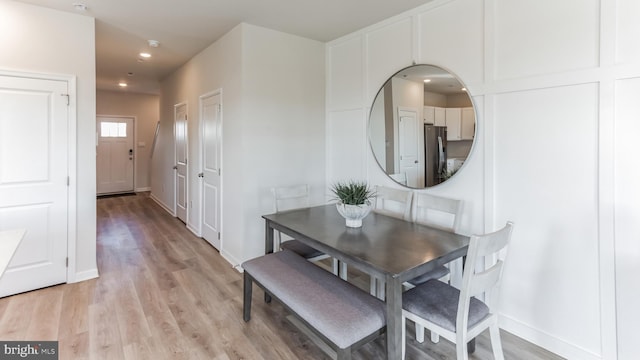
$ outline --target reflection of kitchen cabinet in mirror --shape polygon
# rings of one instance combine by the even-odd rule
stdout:
[[[372,106],[369,121],[369,139],[372,152],[381,169],[399,184],[413,188],[421,188],[433,186],[445,181],[456,173],[464,163],[471,151],[475,134],[475,114],[472,101],[462,83],[451,73],[441,68],[430,65],[416,65],[401,70],[385,82],[376,97]]]
[[[425,124],[432,124],[436,126],[447,126],[447,140],[451,141],[464,140],[473,140],[475,132],[475,114],[472,107],[456,108],[445,108],[430,106],[424,106],[423,115]]]

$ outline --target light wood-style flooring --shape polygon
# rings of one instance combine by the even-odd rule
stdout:
[[[261,290],[255,289],[252,320],[246,324],[242,319],[242,277],[216,250],[203,240],[194,236],[180,221],[168,214],[144,194],[98,199],[98,227],[97,256],[100,278],[77,283],[60,285],[0,299],[0,340],[59,340],[60,359],[224,359],[331,359],[287,319],[287,314],[277,302],[264,304]],[[561,358],[503,331],[502,337],[506,359],[552,360]],[[445,340],[433,345],[427,339],[422,345],[409,338],[407,359],[455,359],[454,346]],[[358,350],[353,359],[385,359],[384,337]],[[470,359],[492,359],[488,335],[484,334],[477,340],[477,349]],[[363,274],[350,274],[353,280],[366,288],[369,281]]]

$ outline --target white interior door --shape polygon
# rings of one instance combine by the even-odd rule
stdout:
[[[134,119],[129,117],[120,117],[98,116],[97,121],[98,143],[96,165],[97,193],[101,194],[134,192]]]
[[[202,157],[202,173],[200,174],[202,181],[202,237],[216,248],[220,250],[221,188],[220,190],[221,180],[221,113],[221,95],[217,93],[210,95],[206,95],[200,98],[200,110],[202,125],[202,136],[201,140],[203,152]]]
[[[187,137],[187,104],[179,104],[174,107],[175,115],[175,155],[176,163],[174,167],[175,173],[175,178],[176,216],[185,223],[187,222],[187,181],[188,167],[187,156],[188,152]]]
[[[418,146],[418,136],[419,132],[417,111],[406,109],[398,109],[398,121],[399,133],[398,141],[400,173],[405,173],[407,180],[407,187],[418,187],[418,171],[419,167]]]
[[[67,270],[66,265],[68,233],[68,146],[69,139],[68,124],[68,81],[38,79],[0,75],[0,231],[21,228],[26,229],[26,235],[20,244],[0,281],[0,297],[53,285],[67,281]]]

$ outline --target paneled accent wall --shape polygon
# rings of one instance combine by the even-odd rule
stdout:
[[[463,169],[446,183],[424,191],[465,200],[461,232],[469,234],[494,230],[511,219],[516,225],[507,260],[502,291],[501,327],[569,359],[634,359],[637,353],[634,343],[640,318],[637,276],[640,272],[640,190],[640,167],[636,166],[634,140],[640,137],[640,48],[638,44],[640,6],[636,0],[542,0],[533,2],[526,0],[435,0],[413,10],[327,43],[327,153],[327,182],[360,176],[375,184],[395,185],[380,170],[367,144],[367,117],[373,99],[383,82],[395,72],[414,63],[436,64],[453,72],[466,84],[477,111],[476,144]],[[366,167],[360,166],[359,159],[366,159]]]

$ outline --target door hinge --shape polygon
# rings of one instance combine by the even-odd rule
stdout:
[[[67,106],[71,105],[70,104],[70,95],[68,94],[61,94],[61,96],[66,96],[67,102]]]
[[[70,186],[70,178],[71,177],[67,176],[67,186]]]
[[[65,263],[65,265],[68,269],[69,263],[69,258],[67,257]]]
[[[219,231],[217,235],[218,239],[219,241],[221,238],[221,234]]]

